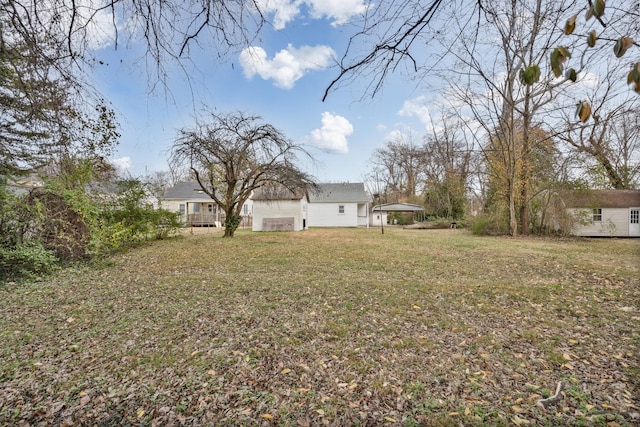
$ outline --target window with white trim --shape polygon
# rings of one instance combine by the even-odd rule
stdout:
[[[179,211],[181,215],[184,215],[186,211],[186,209],[185,204],[179,204]]]
[[[601,222],[602,220],[602,209],[598,208],[594,208],[592,212],[592,220],[595,222]]]
[[[640,209],[632,209],[630,212],[630,223],[633,224],[639,224],[640,222]]]
[[[199,213],[200,211],[200,205],[199,203],[195,203],[194,205],[193,203],[193,213]]]
[[[338,213],[340,214],[344,214],[345,212],[345,206],[343,205],[339,205],[338,208]]]

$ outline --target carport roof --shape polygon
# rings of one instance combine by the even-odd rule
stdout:
[[[426,209],[419,205],[412,204],[406,203],[388,203],[390,204],[377,205],[373,207],[372,211],[400,212],[410,212],[423,211]]]

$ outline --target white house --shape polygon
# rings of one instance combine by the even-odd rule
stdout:
[[[190,182],[180,182],[166,191],[160,203],[162,208],[175,212],[180,212],[182,223],[188,226],[215,226],[220,227],[224,222],[225,218],[224,213],[218,206],[215,201],[207,195],[196,181]],[[253,212],[252,200],[247,200],[243,206],[241,213],[242,221],[245,225],[250,225]]]
[[[574,218],[572,234],[577,236],[602,237],[640,237],[640,190],[588,190],[584,191],[563,192],[558,194],[562,202]]]
[[[255,191],[252,197],[254,210],[252,231],[299,231],[303,230],[307,227],[308,199],[306,194],[301,191],[297,192],[293,192],[285,188],[262,188]]]
[[[371,199],[365,190],[364,183],[326,183],[324,184],[319,184],[318,189],[309,193],[308,215],[308,227],[348,227],[367,226],[369,221],[369,204]]]

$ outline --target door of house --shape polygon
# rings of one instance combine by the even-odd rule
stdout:
[[[630,208],[629,213],[630,211],[629,218],[629,236],[640,236],[640,208]]]

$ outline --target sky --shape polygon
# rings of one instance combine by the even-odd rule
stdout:
[[[148,70],[142,57],[142,46],[130,42],[115,49],[110,40],[111,33],[105,31],[103,40],[97,39],[94,48],[95,57],[101,62],[92,72],[95,87],[112,106],[119,118],[121,136],[119,145],[112,161],[124,171],[137,177],[168,169],[168,153],[179,129],[192,126],[205,109],[212,109],[219,113],[238,111],[262,117],[263,121],[276,127],[297,144],[303,144],[313,155],[314,163],[305,162],[302,167],[322,182],[363,182],[369,169],[369,162],[375,149],[402,135],[422,136],[428,124],[428,94],[422,93],[404,76],[391,75],[379,95],[363,98],[365,82],[359,81],[339,89],[322,102],[323,91],[338,74],[335,62],[342,55],[352,28],[346,25],[355,14],[363,12],[367,6],[362,0],[308,0],[292,3],[287,0],[270,0],[266,5],[271,25],[266,26],[255,44],[243,50],[231,53],[220,59],[213,49],[193,47],[183,70],[175,63],[169,64],[166,85],[150,90]]]

